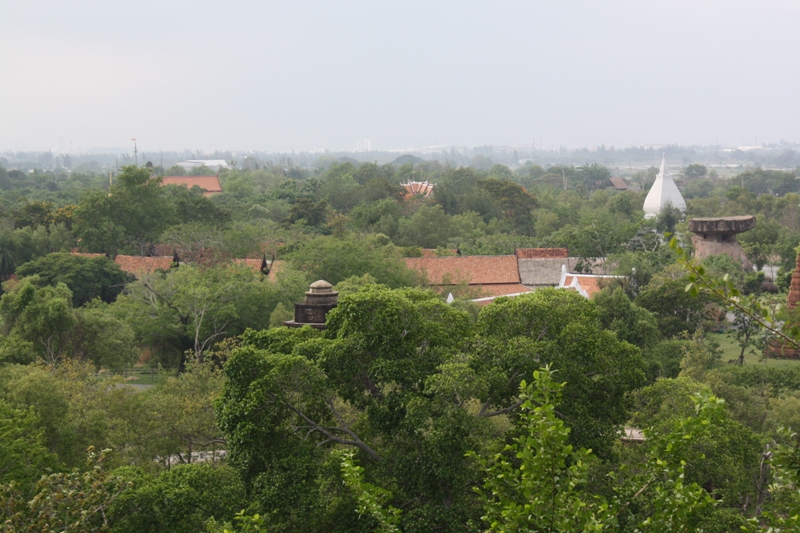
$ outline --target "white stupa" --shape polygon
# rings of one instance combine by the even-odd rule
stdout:
[[[665,206],[669,204],[683,212],[686,210],[686,203],[673,179],[669,174],[667,169],[665,155],[662,159],[660,170],[652,187],[649,191],[645,199],[643,207],[645,214],[645,218],[655,218]]]

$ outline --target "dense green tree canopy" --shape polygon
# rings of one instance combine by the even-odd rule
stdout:
[[[37,276],[31,276],[16,283],[11,290],[0,298],[0,333],[7,336],[0,345],[0,361],[5,358],[12,362],[24,362],[38,357],[50,364],[71,358],[94,362],[95,366],[119,369],[132,362],[133,354],[133,332],[130,326],[114,317],[102,303],[83,308],[73,309],[73,294],[65,284],[60,282],[54,286],[42,284]]]
[[[38,276],[37,281],[40,286],[64,283],[72,293],[73,307],[79,307],[94,299],[98,298],[107,303],[113,302],[124,289],[126,284],[133,281],[133,277],[121,270],[119,266],[105,256],[95,257],[86,257],[63,253],[53,253],[24,264],[19,267],[16,272],[19,277]]]
[[[489,398],[494,405],[505,405],[516,396],[516,380],[507,378],[528,375],[539,366],[550,364],[558,373],[559,379],[569,382],[570,388],[564,396],[562,407],[565,420],[571,431],[570,438],[575,445],[590,448],[602,456],[609,453],[614,440],[615,428],[627,421],[627,393],[643,384],[645,379],[643,358],[638,348],[617,338],[613,333],[601,327],[596,306],[574,292],[543,289],[529,295],[497,301],[483,310],[478,323],[479,334],[483,340],[477,347],[482,359],[504,370],[492,381]]]
[[[202,361],[207,351],[224,338],[235,336],[249,327],[262,329],[269,326],[271,313],[280,302],[292,303],[299,299],[308,286],[304,277],[288,268],[278,274],[275,284],[248,267],[227,263],[207,267],[184,265],[166,272],[158,272],[145,276],[128,286],[126,294],[121,296],[113,309],[119,318],[131,325],[138,341],[158,349],[155,355],[159,355],[165,364],[182,368],[186,361],[186,352],[191,351],[195,360]]]
[[[352,276],[371,275],[380,283],[393,287],[398,287],[414,285],[416,280],[416,274],[404,266],[400,249],[392,245],[386,236],[372,235],[365,238],[355,236],[338,239],[319,237],[307,240],[288,253],[289,257],[293,265],[305,273],[309,279],[323,279],[334,284]]]
[[[318,475],[330,460],[333,444],[352,447],[362,459],[368,477],[393,488],[394,501],[413,502],[403,513],[402,525],[405,529],[455,528],[474,514],[474,501],[460,488],[479,475],[464,457],[467,450],[482,450],[515,419],[521,402],[516,382],[538,365],[550,362],[574,388],[560,408],[576,443],[592,445],[600,454],[608,453],[617,427],[626,419],[626,393],[644,382],[640,350],[601,330],[593,304],[573,293],[549,290],[521,298],[502,300],[483,310],[476,326],[465,313],[449,306],[429,292],[369,285],[359,291],[340,296],[340,305],[330,313],[324,334],[309,329],[248,332],[225,368],[226,382],[218,408],[220,423],[230,445],[231,460],[253,491],[258,489],[261,506],[288,527],[298,527],[293,514],[331,496],[329,486],[319,484]],[[316,527],[333,518],[320,513]],[[285,494],[293,494],[291,511],[287,506]]]
[[[46,448],[38,417],[32,407],[25,410],[19,410],[9,407],[4,401],[0,400],[0,485],[13,482],[17,484],[22,494],[29,494],[36,479],[43,473],[56,467],[56,456]]]
[[[159,185],[162,168],[124,168],[111,185],[101,162],[43,172],[7,153],[20,168],[0,171],[0,277],[7,291],[0,302],[0,508],[12,511],[14,528],[39,532],[45,512],[55,527],[69,516],[78,530],[251,531],[453,531],[557,529],[635,531],[730,531],[796,527],[798,441],[778,427],[800,428],[800,375],[793,360],[752,364],[762,351],[759,332],[738,319],[728,324],[721,305],[685,290],[690,279],[663,236],[668,230],[689,247],[686,217],[755,214],[758,228],[738,237],[755,265],[781,264],[778,285],[769,283],[770,271],[745,273],[725,258],[706,259],[703,272],[714,278],[727,274],[735,287],[783,320],[785,296],[768,293],[788,284],[800,239],[800,199],[794,170],[702,168],[696,153],[667,147],[667,158],[683,157],[686,212],[666,211],[656,220],[643,220],[642,204],[659,156],[651,148],[625,150],[642,170],[612,166],[623,150],[539,153],[523,165],[520,157],[483,147],[468,155],[453,149],[434,161],[404,155],[389,165],[326,155],[267,158],[249,153],[219,171],[223,192],[210,197],[182,187]],[[567,246],[572,269],[624,275],[590,301],[568,291],[543,290],[480,307],[420,289],[425,281],[404,266],[403,258],[437,247],[437,254],[514,254],[518,248]],[[325,331],[281,328],[312,280],[330,280],[342,293]],[[66,255],[75,246],[87,251],[180,256],[179,267],[127,280],[108,259]],[[621,445],[618,438],[623,425],[645,430],[645,442]],[[428,180],[433,194],[407,195],[400,183]],[[252,267],[274,254],[278,260],[267,277]],[[624,177],[632,189],[616,192],[607,178]],[[88,447],[113,450],[85,462]],[[744,366],[723,363],[745,349]],[[734,327],[728,336],[709,332]]]
[[[92,189],[83,196],[75,212],[75,233],[82,239],[81,243],[88,251],[106,253],[113,255],[123,252],[134,252],[142,255],[149,245],[153,244],[174,217],[173,207],[167,200],[160,178],[153,178],[146,168],[124,167],[115,184],[106,191]]]

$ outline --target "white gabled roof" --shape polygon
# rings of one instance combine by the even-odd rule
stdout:
[[[686,210],[686,203],[673,179],[669,174],[667,169],[665,156],[663,156],[660,170],[652,187],[648,193],[644,202],[643,208],[645,213],[645,218],[654,218],[659,214],[662,208],[669,204],[681,210],[682,212]]]

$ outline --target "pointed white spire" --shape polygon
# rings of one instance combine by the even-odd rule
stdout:
[[[652,187],[646,197],[643,208],[645,213],[645,218],[653,218],[657,216],[663,207],[669,204],[681,210],[682,212],[686,210],[686,204],[677,186],[668,172],[665,155],[663,155],[660,170]]]

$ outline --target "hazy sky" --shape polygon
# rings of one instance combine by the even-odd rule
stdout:
[[[357,140],[370,137],[374,150],[430,145],[539,144],[547,146],[621,146],[664,143],[747,144],[800,139],[800,2],[794,0],[606,1],[369,1],[128,1],[0,0],[0,150],[83,149],[94,147],[128,147],[136,136],[140,151],[180,149],[353,149]]]

